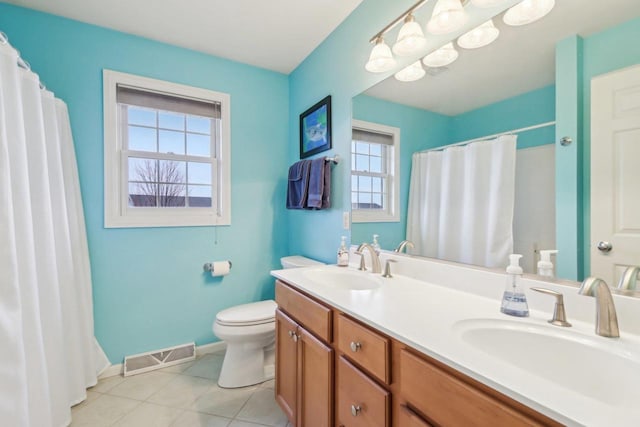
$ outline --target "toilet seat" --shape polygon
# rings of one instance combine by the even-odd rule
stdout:
[[[216,323],[226,326],[250,326],[275,322],[275,311],[278,305],[272,300],[267,300],[258,302],[235,306],[218,312],[216,316]]]

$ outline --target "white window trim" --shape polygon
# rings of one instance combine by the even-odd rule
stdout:
[[[104,69],[103,74],[104,143],[104,228],[198,226],[231,225],[231,190],[230,109],[230,95],[223,93]],[[216,160],[212,165],[217,178],[216,200],[212,208],[137,208],[134,210],[127,207],[126,198],[120,196],[126,192],[127,178],[122,166],[123,147],[118,126],[118,108],[116,100],[117,84],[127,85],[144,89],[217,102],[221,103],[221,140],[217,147]]]
[[[352,222],[357,223],[382,222],[400,222],[399,194],[400,190],[400,129],[395,127],[353,119],[352,122],[352,129],[357,129],[376,132],[391,135],[393,140],[392,158],[388,166],[394,168],[388,179],[389,181],[388,186],[391,193],[388,198],[389,209],[381,211],[352,209]]]

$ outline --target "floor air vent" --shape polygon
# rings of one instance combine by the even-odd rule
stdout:
[[[190,361],[195,360],[195,342],[174,347],[128,356],[125,357],[124,366],[124,376],[128,376],[142,373]]]

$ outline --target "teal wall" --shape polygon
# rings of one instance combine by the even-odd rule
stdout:
[[[490,135],[511,130],[553,121],[555,120],[555,85],[550,85],[455,116],[445,116],[421,109],[382,100],[360,94],[353,99],[353,118],[400,128],[401,134],[401,174],[400,193],[401,221],[393,223],[357,223],[352,225],[352,238],[354,242],[370,241],[374,233],[380,235],[380,244],[383,249],[393,249],[405,237],[409,186],[412,154],[417,151]],[[553,143],[555,136],[554,125],[521,133],[518,137],[518,149],[526,148]]]
[[[288,253],[285,208],[285,179],[289,156],[288,77],[284,75],[145,39],[5,4],[0,4],[0,27],[49,88],[68,104],[77,154],[92,267],[95,333],[112,363],[120,363],[125,355],[192,341],[201,344],[216,341],[211,329],[216,312],[226,307],[273,296],[273,281],[268,272],[279,266],[279,258]],[[103,229],[103,147],[102,72],[105,68],[229,93],[231,97],[232,210],[231,227],[208,227]],[[214,280],[202,272],[202,266],[207,260],[233,260],[232,274]]]
[[[410,178],[412,156],[414,152],[443,145],[448,143],[450,131],[450,117],[424,110],[382,100],[364,95],[357,95],[353,100],[353,118],[399,128],[400,132],[400,193],[399,197],[400,213],[400,222],[353,223],[352,228],[352,242],[359,243],[366,241],[371,242],[373,234],[380,234],[379,242],[382,248],[390,250],[396,247],[405,237],[408,200],[408,193]]]

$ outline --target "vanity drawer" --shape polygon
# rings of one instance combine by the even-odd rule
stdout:
[[[338,360],[336,400],[336,425],[346,427],[385,427],[390,425],[389,420],[390,411],[389,410],[391,397],[390,393],[370,379],[356,367],[347,361],[344,357],[340,356]]]
[[[281,310],[287,313],[305,327],[309,331],[326,342],[331,342],[332,320],[332,314],[331,309],[317,302],[282,282],[277,279],[275,290],[276,301]]]
[[[390,379],[389,355],[390,351],[390,340],[341,314],[337,317],[337,341],[338,349],[350,359],[383,382],[388,384]]]
[[[424,414],[433,422],[438,425],[453,426],[533,426],[548,425],[543,421],[539,421],[517,410],[487,393],[450,374],[441,368],[403,349],[400,356],[400,388],[403,396],[411,405]]]

